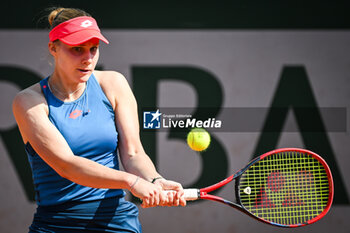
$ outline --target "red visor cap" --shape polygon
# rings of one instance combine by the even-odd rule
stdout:
[[[96,38],[108,44],[109,44],[108,40],[102,35],[95,19],[91,17],[85,16],[80,16],[82,17],[77,17],[64,22],[58,25],[51,30],[49,34],[50,41],[54,41],[58,39],[64,43],[72,46],[81,44],[94,38]]]

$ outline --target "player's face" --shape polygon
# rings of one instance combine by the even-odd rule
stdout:
[[[59,74],[59,75],[67,78],[68,76],[71,81],[82,82],[87,81],[94,69],[98,61],[99,55],[99,39],[93,39],[79,45],[72,46],[65,44],[59,41],[54,43],[54,52],[50,46],[50,53],[54,56],[55,60],[55,69]]]

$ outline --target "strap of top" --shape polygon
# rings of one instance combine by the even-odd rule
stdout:
[[[87,82],[87,87],[86,85],[87,90],[85,90],[84,95],[83,93],[84,96],[85,92],[91,92],[91,91],[95,93],[97,92],[99,96],[105,104],[109,110],[110,112],[114,112],[113,109],[113,108],[109,100],[105,94],[102,88],[98,82],[93,72]],[[40,81],[41,89],[49,105],[50,105],[49,102],[52,103],[51,101],[53,100],[61,102],[63,101],[59,101],[52,93],[49,87],[48,82],[49,77],[46,77],[46,78]],[[90,84],[93,87],[89,88]]]
[[[41,80],[40,83],[41,89],[47,101],[49,92],[48,82],[48,78],[50,77],[46,77],[46,78]]]

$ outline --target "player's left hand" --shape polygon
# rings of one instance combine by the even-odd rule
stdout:
[[[171,192],[167,192],[167,201],[165,202],[160,203],[160,206],[177,206],[181,205],[182,206],[186,206],[186,201],[184,197],[184,191],[182,185],[179,183],[174,181],[163,179],[157,179],[154,184],[161,186],[162,190],[166,191],[170,191]]]

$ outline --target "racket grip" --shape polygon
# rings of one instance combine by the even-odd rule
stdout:
[[[200,198],[200,193],[199,189],[195,189],[194,188],[190,189],[184,189],[184,197],[186,201],[192,201],[196,200]],[[175,192],[171,190],[165,190],[167,191],[162,191],[166,193],[166,194],[170,192]]]

